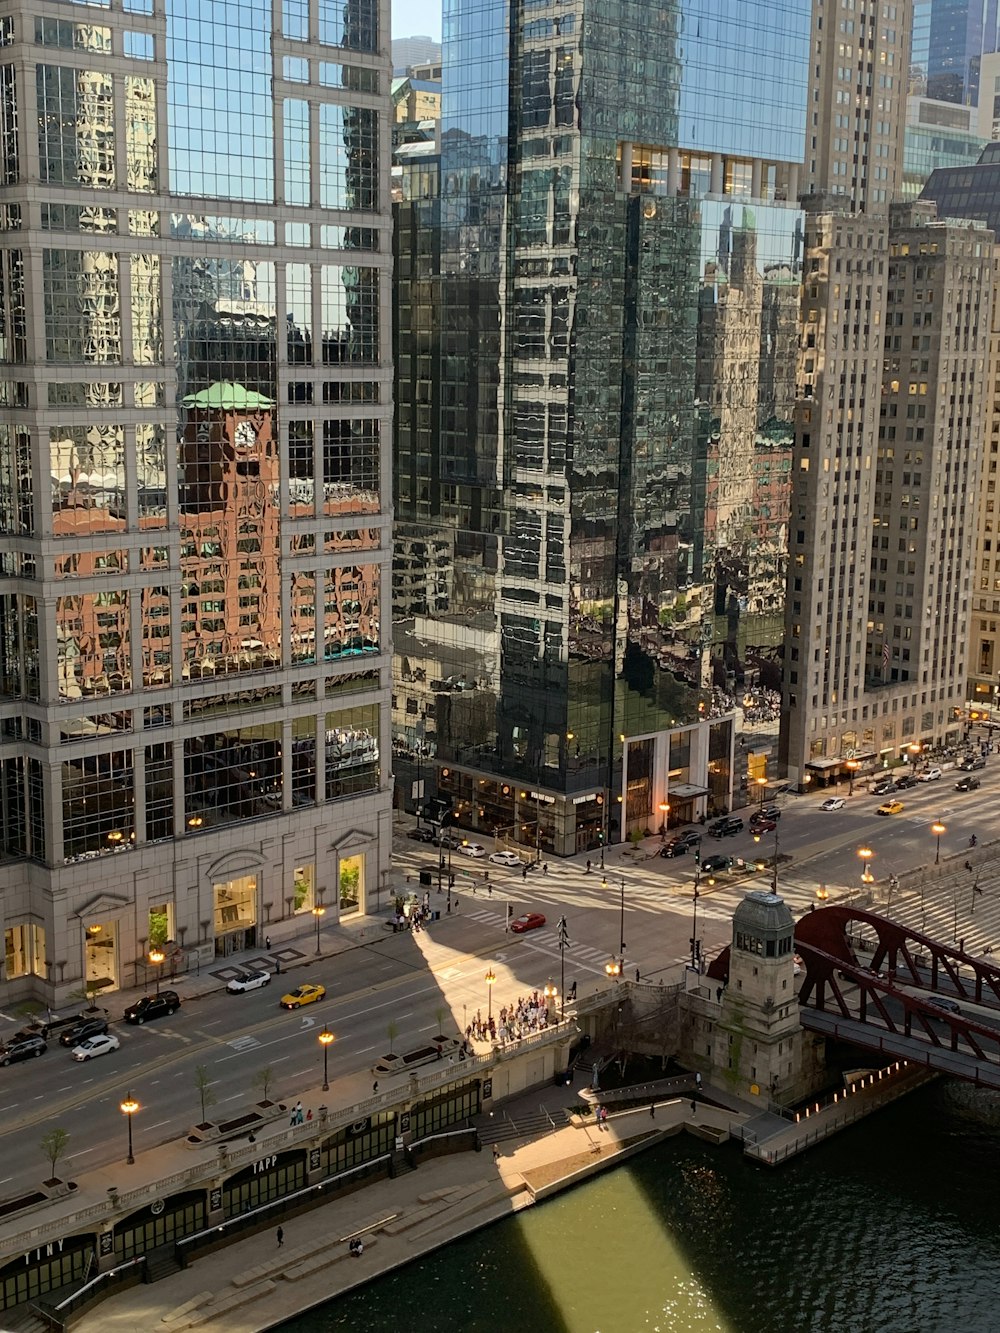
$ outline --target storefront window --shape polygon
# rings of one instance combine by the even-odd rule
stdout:
[[[217,882],[213,885],[214,899],[214,922],[217,945],[221,937],[243,936],[256,925],[257,879],[253,874],[222,882]],[[237,951],[243,947],[253,947],[252,939],[234,946],[224,952]]]
[[[174,938],[172,904],[165,904],[149,907],[148,949],[160,948],[169,939]]]
[[[9,979],[30,974],[41,976],[46,975],[46,941],[44,928],[35,924],[26,924],[5,930],[5,976]]]
[[[85,928],[85,988],[88,993],[99,994],[103,991],[118,989],[117,946],[117,922],[87,924]]]
[[[315,904],[315,867],[313,863],[294,868],[294,889],[293,912],[298,913],[310,912]]]
[[[340,912],[341,916],[359,912],[362,896],[364,856],[359,855],[341,859],[339,866],[340,898]]]

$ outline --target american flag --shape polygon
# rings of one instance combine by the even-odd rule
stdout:
[[[888,668],[890,660],[890,647],[887,641],[883,641],[882,657],[883,669]]]

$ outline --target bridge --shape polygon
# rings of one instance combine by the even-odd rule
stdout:
[[[1000,968],[877,914],[847,905],[833,905],[806,913],[795,925],[795,948],[803,966],[799,994],[801,1024],[812,1031],[876,1052],[886,1058],[905,1060],[981,1086],[1000,1089]],[[726,948],[708,967],[708,977],[728,981],[730,948]]]

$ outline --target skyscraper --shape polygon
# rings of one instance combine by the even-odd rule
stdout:
[[[0,444],[2,751],[0,898],[6,951],[0,998],[36,992],[51,1001],[85,984],[98,991],[144,981],[146,951],[157,945],[175,968],[292,935],[322,906],[330,922],[373,901],[388,854],[388,657],[381,609],[388,591],[389,249],[388,0],[282,0],[231,0],[226,5],[155,0],[104,1],[43,16],[17,2],[0,19],[3,173],[0,201],[0,354],[6,366]]]
[[[416,783],[436,782],[470,826],[567,853],[661,823],[722,809],[731,800],[734,707],[750,683],[779,680],[801,224],[796,198],[804,153],[810,5],[806,0],[743,7],[738,25],[720,0],[693,14],[685,3],[497,5],[480,0],[450,0],[445,7],[439,199],[407,199],[398,218],[395,655],[396,768],[408,799]]]

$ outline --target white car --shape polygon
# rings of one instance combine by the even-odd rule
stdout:
[[[942,770],[938,767],[934,766],[927,769],[917,775],[920,782],[930,782],[943,778]]]
[[[71,1051],[74,1060],[84,1062],[120,1048],[120,1042],[117,1036],[109,1033],[92,1036]]]
[[[244,971],[228,981],[226,990],[231,993],[240,993],[266,987],[271,979],[271,974],[265,970],[252,969]]]
[[[846,802],[845,798],[837,797],[831,797],[822,802],[820,809],[824,811],[834,811],[843,808]]]
[[[458,849],[462,854],[475,858],[481,858],[486,857],[487,853],[486,848],[481,844],[470,842],[463,842]]]
[[[513,868],[519,867],[521,863],[520,857],[515,853],[511,851],[501,850],[490,854],[489,859],[490,863],[502,866]]]

